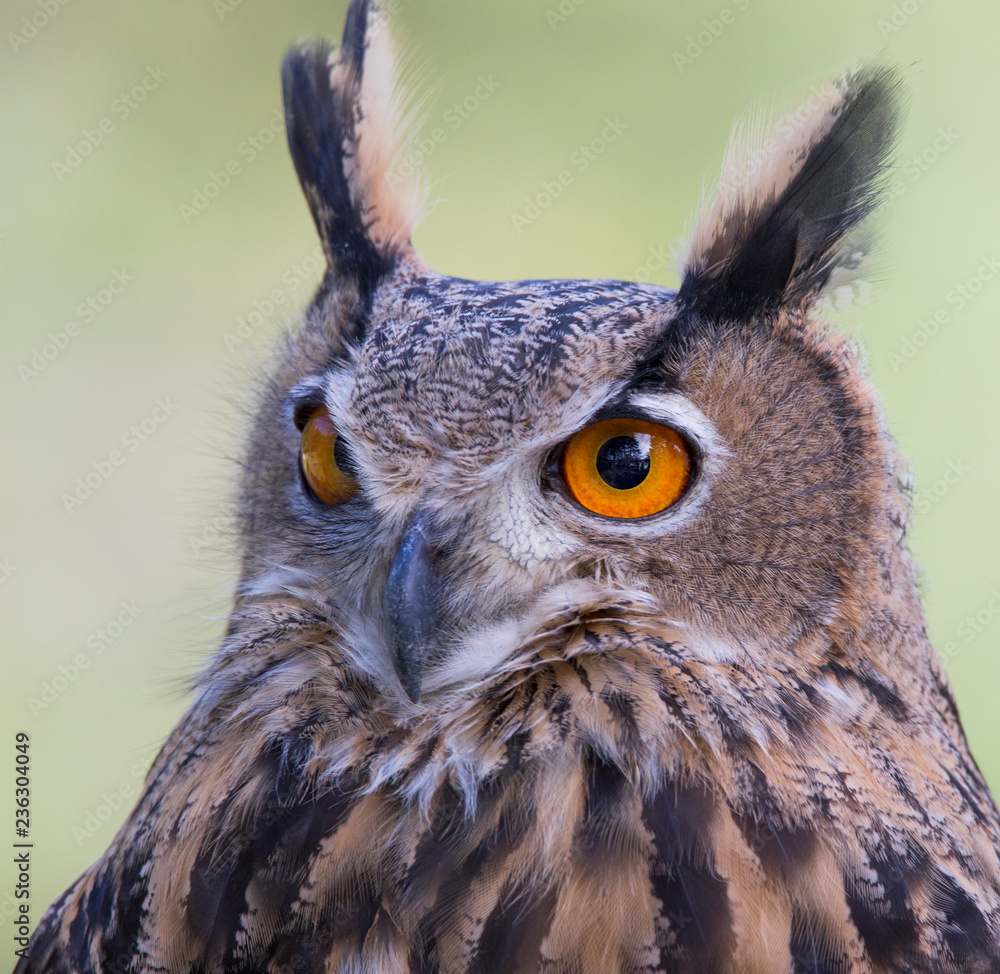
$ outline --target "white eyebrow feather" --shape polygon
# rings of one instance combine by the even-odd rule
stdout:
[[[627,401],[630,405],[650,418],[685,433],[700,446],[704,455],[727,456],[732,453],[709,418],[703,413],[687,398],[677,393],[638,393],[629,397]]]

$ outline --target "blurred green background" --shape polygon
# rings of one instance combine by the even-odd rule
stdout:
[[[4,296],[2,405],[5,431],[0,589],[6,659],[2,709],[9,770],[15,730],[30,733],[32,761],[33,919],[105,847],[137,795],[145,766],[186,705],[185,680],[212,650],[223,627],[234,571],[227,512],[248,395],[274,338],[306,303],[317,278],[315,235],[274,116],[280,102],[278,67],[286,45],[307,34],[340,35],[344,0],[195,0],[182,4],[96,0],[6,0],[0,15],[3,205],[0,215],[0,275]],[[480,4],[393,0],[429,82],[439,84],[423,132],[444,131],[427,159],[436,205],[416,233],[417,248],[434,269],[466,277],[622,277],[677,285],[665,255],[685,234],[703,186],[715,176],[733,119],[753,104],[791,106],[858,56],[884,51],[906,69],[914,97],[884,230],[879,284],[867,306],[837,319],[863,345],[891,427],[914,466],[919,494],[912,545],[925,570],[929,627],[947,659],[972,748],[994,788],[1000,788],[1000,720],[994,687],[1000,674],[1000,522],[996,514],[1000,281],[995,280],[1000,184],[997,178],[1000,8],[993,2],[739,0],[683,3],[546,0]],[[512,218],[612,118],[622,133],[536,221],[518,230]],[[10,943],[13,867],[0,871],[0,936]],[[199,211],[195,194],[234,159],[240,171]],[[13,837],[12,773],[3,781],[4,841]],[[67,500],[87,476],[96,487],[78,504]]]

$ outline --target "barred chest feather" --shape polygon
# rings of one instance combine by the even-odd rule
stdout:
[[[975,817],[995,815],[977,774],[953,748],[952,762],[880,773],[869,741],[894,732],[883,703],[848,672],[787,672],[780,681],[732,664],[693,663],[684,647],[614,621],[580,622],[538,652],[533,664],[445,715],[398,727],[380,709],[372,689],[335,658],[322,619],[281,611],[246,621],[237,641],[254,652],[219,657],[207,692],[167,743],[151,772],[146,793],[112,848],[55,906],[45,922],[61,926],[71,965],[50,968],[75,971],[382,972],[815,972],[991,970],[965,962],[988,952],[998,907],[973,887],[991,870],[991,850],[977,846]],[[954,790],[956,784],[969,800],[946,826],[919,811],[914,792]],[[833,714],[853,698],[856,748],[843,748],[844,725]]]

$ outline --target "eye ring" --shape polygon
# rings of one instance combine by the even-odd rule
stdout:
[[[560,461],[560,473],[569,493],[582,507],[601,516],[619,519],[637,519],[660,513],[675,504],[684,494],[691,480],[694,453],[681,435],[671,428],[632,417],[618,417],[594,423],[575,434],[565,445]]]
[[[299,464],[302,477],[309,492],[318,502],[328,506],[342,504],[354,497],[360,489],[360,484],[354,473],[342,441],[326,409],[321,406],[313,410],[303,428],[299,456]]]

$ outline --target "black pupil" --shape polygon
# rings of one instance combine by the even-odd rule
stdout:
[[[640,485],[648,476],[650,468],[649,449],[641,443],[637,436],[618,436],[610,439],[602,445],[597,454],[596,463],[597,470],[602,479],[611,487],[620,490],[630,490]]]

